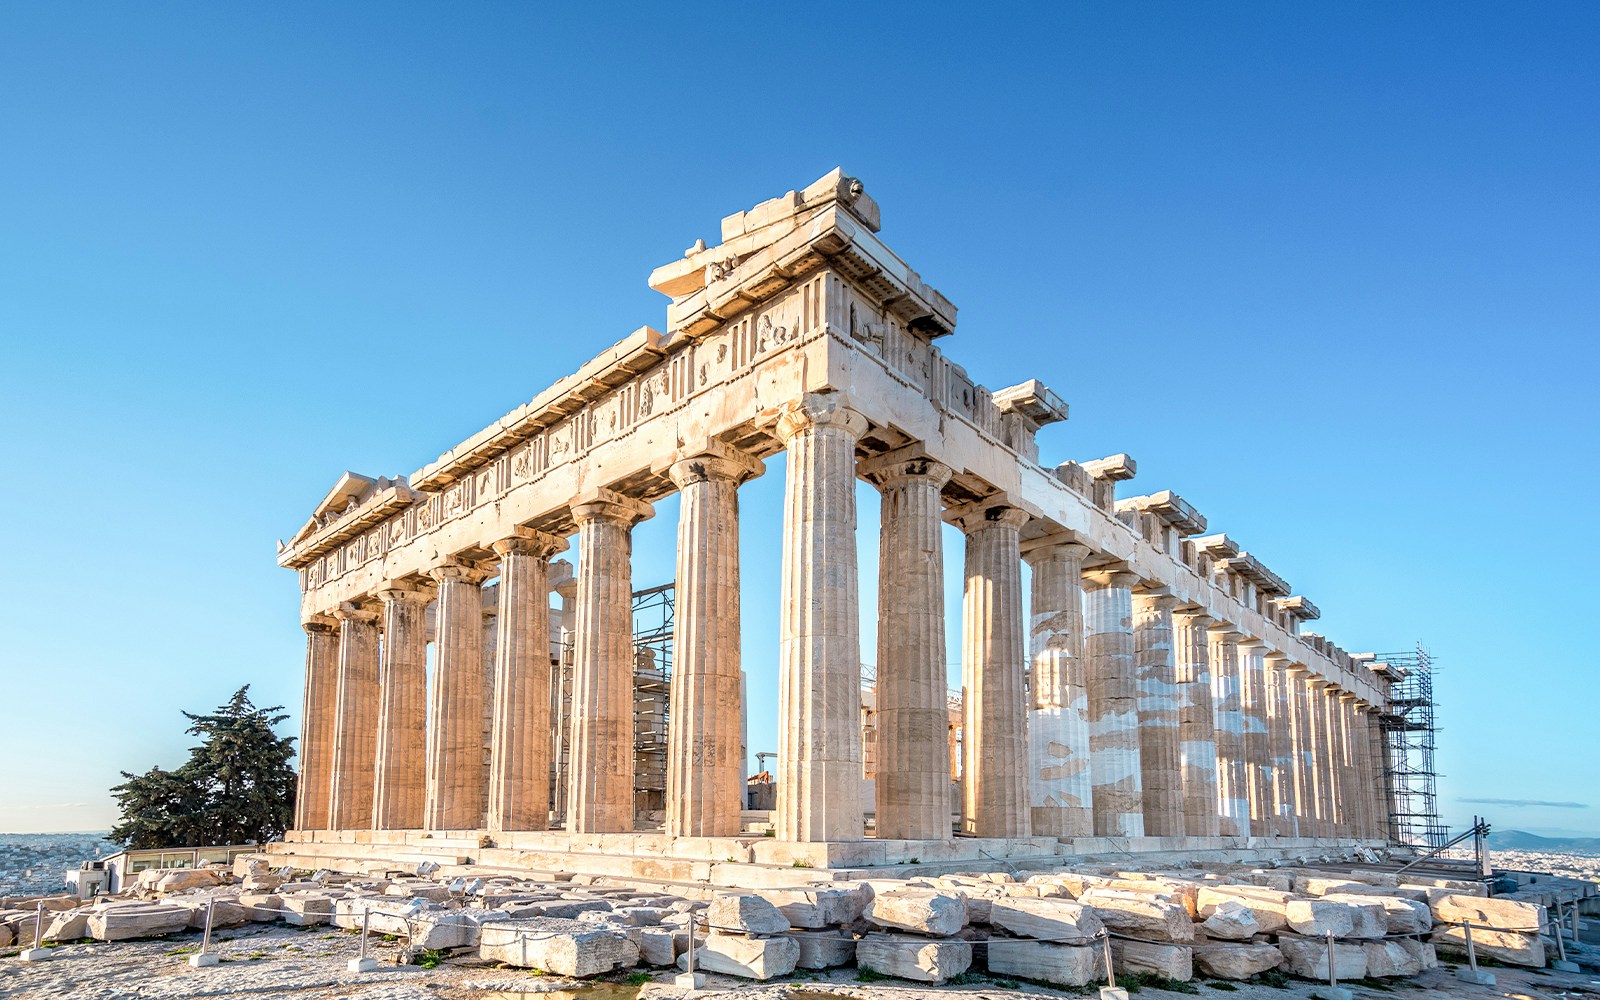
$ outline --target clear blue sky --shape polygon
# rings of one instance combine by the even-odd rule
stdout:
[[[1596,728],[1595,335],[1600,309],[1600,7],[1566,3],[1116,4],[776,8],[665,6],[624,16],[607,5],[92,4],[8,4],[0,14],[0,428],[8,483],[0,501],[0,724],[8,759],[0,785],[0,832],[105,828],[116,771],[182,760],[181,709],[210,708],[247,681],[259,702],[299,706],[303,651],[293,575],[274,566],[274,539],[291,535],[339,473],[407,474],[642,324],[664,325],[664,302],[643,280],[729,214],[844,165],[883,206],[884,238],[962,309],[948,352],[992,388],[1039,376],[1072,403],[1072,421],[1042,435],[1047,461],[1132,453],[1139,491],[1175,488],[1325,610],[1321,629],[1351,651],[1429,644],[1442,661],[1444,801],[1452,821],[1484,811],[1500,826],[1600,831]],[[779,469],[746,489],[747,639],[756,744],[772,720]],[[670,577],[673,505],[640,531],[637,583]],[[1476,805],[1466,798],[1561,801],[1581,808]]]

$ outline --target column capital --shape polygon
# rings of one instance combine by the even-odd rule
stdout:
[[[928,457],[923,442],[915,442],[909,445],[860,461],[857,466],[857,473],[881,490],[905,480],[924,480],[930,482],[937,488],[942,488],[953,475],[952,467]]]
[[[1236,642],[1245,635],[1230,623],[1222,620],[1214,620],[1208,632],[1219,641],[1231,641]]]
[[[611,520],[630,525],[653,515],[653,506],[647,502],[635,499],[608,489],[595,489],[579,495],[571,505],[572,516],[580,524],[594,520]]]
[[[524,527],[517,527],[512,535],[492,543],[493,552],[502,557],[513,554],[531,556],[547,559],[554,555],[567,549],[569,544],[564,538]]]
[[[322,614],[314,614],[302,623],[302,627],[310,635],[325,635],[336,631],[339,623],[337,619],[330,615]]]
[[[435,597],[435,588],[431,583],[427,584],[411,581],[393,580],[386,583],[373,594],[386,604],[402,602],[421,604],[426,604]]]
[[[480,584],[491,575],[490,571],[474,564],[459,559],[448,559],[440,565],[427,570],[429,576],[439,585],[449,581],[466,583],[472,585]]]
[[[1142,603],[1153,607],[1158,610],[1172,611],[1178,603],[1178,599],[1164,588],[1153,590],[1134,590],[1133,597],[1136,610]]]
[[[760,475],[765,471],[765,464],[756,458],[720,442],[708,442],[704,450],[672,462],[666,469],[666,474],[678,489],[682,490],[692,483],[719,480],[731,481],[737,484]]]
[[[820,394],[808,393],[800,399],[783,405],[775,427],[778,437],[786,444],[798,433],[814,427],[832,427],[844,430],[857,439],[867,430],[869,422],[863,415],[849,406],[847,398],[838,394]]]
[[[1266,648],[1268,644],[1263,640],[1257,637],[1246,634],[1240,639],[1238,644],[1242,647],[1259,647]]]
[[[1209,629],[1218,622],[1203,609],[1178,607],[1173,612],[1175,623],[1179,623],[1187,627]]]
[[[968,534],[990,527],[999,526],[1020,530],[1033,516],[1030,512],[1010,504],[1002,496],[945,511],[944,520],[955,525]]]
[[[343,602],[333,613],[333,617],[341,622],[348,621],[359,623],[375,623],[379,617],[379,612],[363,608],[352,602]]]
[[[1132,571],[1128,564],[1115,561],[1085,570],[1081,576],[1086,587],[1097,589],[1110,588],[1124,588],[1131,589],[1141,581],[1141,577]]]

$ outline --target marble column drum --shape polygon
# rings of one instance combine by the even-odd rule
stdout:
[[[979,837],[1026,837],[1032,833],[1029,801],[1026,672],[1027,655],[1021,585],[1020,529],[1030,517],[1025,511],[1000,503],[984,505],[958,519],[965,536],[965,576],[963,604],[963,832]]]
[[[1244,724],[1240,690],[1239,643],[1241,633],[1223,625],[1209,631],[1213,702],[1216,720],[1219,833],[1224,836],[1249,836],[1251,832],[1247,771],[1244,755]]]
[[[742,767],[739,530],[738,485],[764,469],[757,460],[728,451],[697,456],[672,464],[668,474],[681,493],[678,527],[674,633],[668,740],[665,831],[668,836],[734,837],[740,834],[743,799]]]
[[[1317,831],[1314,805],[1308,781],[1308,736],[1304,714],[1303,695],[1306,671],[1303,665],[1285,661],[1282,668],[1285,697],[1285,718],[1288,746],[1287,789],[1293,835],[1302,838],[1315,837]]]
[[[550,802],[551,661],[550,644],[549,558],[568,547],[565,539],[525,529],[521,534],[495,542],[493,548],[500,558],[492,724],[486,826],[491,831],[540,831],[549,828]]]
[[[378,709],[379,639],[376,613],[347,603],[334,613],[340,624],[338,686],[333,739],[333,764],[330,801],[332,828],[343,830],[369,830],[373,813],[373,789]]]
[[[331,618],[320,616],[304,624],[306,636],[306,681],[303,705],[295,828],[303,830],[324,830],[332,828],[330,807],[333,760],[333,741],[337,700],[339,645],[337,622]]]
[[[1315,675],[1308,672],[1304,677],[1302,695],[1307,741],[1305,756],[1308,791],[1315,815],[1315,837],[1328,838],[1333,837],[1332,795],[1328,785],[1329,775],[1326,758],[1330,751],[1322,695],[1323,682]]]
[[[1132,599],[1135,663],[1138,694],[1138,723],[1145,836],[1182,837],[1185,828],[1182,793],[1180,737],[1172,613],[1176,600],[1168,594],[1134,592]]]
[[[426,796],[426,728],[427,724],[426,605],[432,599],[431,589],[398,585],[379,591],[383,620],[372,827],[379,830],[412,830],[424,827]]]
[[[1218,807],[1216,722],[1213,707],[1208,628],[1214,623],[1208,616],[1186,611],[1174,615],[1175,675],[1178,699],[1181,777],[1185,832],[1190,837],[1214,837],[1220,835],[1220,819]]]
[[[1243,754],[1245,762],[1245,786],[1253,835],[1269,836],[1273,831],[1273,820],[1270,799],[1270,741],[1268,729],[1264,660],[1265,646],[1259,640],[1245,639],[1240,641],[1238,648],[1241,712],[1243,727]]]
[[[482,750],[482,707],[483,699],[481,583],[487,574],[481,569],[463,564],[449,564],[430,571],[438,587],[434,673],[429,693],[425,828],[437,831],[476,829],[482,820],[484,773]]]
[[[1390,840],[1390,822],[1391,806],[1389,793],[1390,771],[1388,760],[1388,741],[1382,725],[1382,715],[1377,708],[1368,707],[1366,714],[1369,753],[1372,769],[1373,821],[1372,836],[1377,839]]]
[[[575,833],[615,833],[634,831],[634,664],[631,568],[631,525],[652,513],[650,505],[604,489],[575,504],[571,512],[579,527],[579,553],[568,800],[567,831]]]
[[[951,468],[923,457],[891,455],[862,465],[861,473],[881,491],[876,695],[878,748],[875,825],[878,839],[943,840],[951,837],[951,800],[944,608],[941,489],[951,476]]]
[[[1296,837],[1292,787],[1291,738],[1288,716],[1288,694],[1285,658],[1280,654],[1269,654],[1264,659],[1263,672],[1268,735],[1267,784],[1266,792],[1272,831],[1278,837]]]
[[[1032,569],[1030,636],[1031,678],[1031,707],[1028,722],[1031,830],[1035,836],[1086,837],[1094,835],[1086,665],[1083,654],[1082,563],[1091,550],[1084,545],[1056,540],[1047,540],[1024,546],[1023,555]]]
[[[1096,836],[1135,837],[1145,835],[1137,678],[1135,670],[1131,588],[1138,579],[1134,573],[1116,570],[1092,570],[1085,574],[1085,646],[1088,682],[1093,810]]]
[[[1343,837],[1348,835],[1346,812],[1342,783],[1344,769],[1342,747],[1336,707],[1338,690],[1326,681],[1319,681],[1317,695],[1317,710],[1319,714],[1319,726],[1325,741],[1321,749],[1319,765],[1323,773],[1327,798],[1328,837]]]
[[[1343,691],[1340,696],[1339,707],[1346,748],[1346,780],[1347,796],[1350,803],[1350,835],[1357,837],[1367,837],[1370,823],[1370,793],[1368,789],[1368,768],[1366,758],[1367,745],[1358,727],[1357,703],[1353,695]]]
[[[810,395],[785,407],[775,429],[787,448],[780,623],[779,739],[776,782],[776,837],[788,841],[857,841],[863,839],[861,712],[861,667],[855,497],[856,444],[868,425],[866,419],[834,396]]]

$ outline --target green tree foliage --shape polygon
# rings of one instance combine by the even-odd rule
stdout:
[[[264,842],[281,835],[292,822],[297,779],[292,764],[294,738],[277,736],[273,728],[287,718],[280,706],[257,708],[250,702],[247,684],[211,714],[182,713],[191,723],[186,732],[203,738],[191,751],[188,761],[172,772],[155,766],[143,774],[121,773],[126,780],[112,789],[123,815],[108,837],[131,848],[188,847]]]

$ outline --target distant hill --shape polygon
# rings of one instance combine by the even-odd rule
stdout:
[[[1600,853],[1600,838],[1584,837],[1545,837],[1517,830],[1491,832],[1487,841],[1491,849],[1537,851],[1557,853],[1570,852]]]

